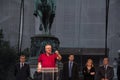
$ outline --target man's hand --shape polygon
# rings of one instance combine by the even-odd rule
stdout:
[[[58,53],[60,52],[56,50],[55,53],[58,55],[57,58],[59,60],[63,59],[62,58],[60,54]]]
[[[57,50],[54,52],[58,55],[59,55],[59,51]]]
[[[95,72],[92,72],[89,74],[94,75],[95,75]]]
[[[103,80],[108,80],[110,79],[104,78],[100,79]]]
[[[103,77],[101,80],[105,80]]]

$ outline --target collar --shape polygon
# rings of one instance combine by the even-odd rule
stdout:
[[[73,63],[73,61],[69,61],[69,63]]]
[[[23,64],[24,66],[25,63],[20,62],[20,64]]]
[[[103,65],[105,68],[105,66],[108,67],[110,65],[106,64],[108,65]]]
[[[46,57],[47,56],[50,55],[48,56],[53,55],[51,54],[45,53]],[[48,54],[48,55],[47,55],[47,54]]]

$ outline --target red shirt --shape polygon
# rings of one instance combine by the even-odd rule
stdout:
[[[42,67],[56,67],[56,60],[58,55],[54,53],[55,54],[51,54],[48,56],[45,54],[47,53],[44,53],[40,55],[38,59],[38,62],[41,62]]]

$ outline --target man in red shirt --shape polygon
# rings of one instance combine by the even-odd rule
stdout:
[[[45,47],[45,53],[40,54],[40,55],[38,59],[38,70],[37,71],[38,73],[41,72],[41,66],[43,68],[47,68],[45,69],[50,68],[55,68],[56,66],[56,60],[61,60],[62,57],[61,56],[58,51],[55,51],[55,53],[52,53],[52,46],[49,44],[48,43]],[[40,78],[44,79],[43,78],[45,79],[43,80],[53,80],[53,77],[54,79],[54,80],[58,79],[56,77],[56,73],[54,73],[54,78],[53,76],[52,78],[51,74],[53,74],[53,73],[44,73],[44,78],[43,76]],[[40,79],[39,78],[39,80],[40,80]]]
[[[45,53],[41,54],[38,59],[38,66],[41,65],[41,67],[46,68],[47,67],[48,68],[52,68],[56,67],[56,58],[57,60],[61,60],[61,58],[62,58],[58,51],[55,51],[55,53],[52,53],[52,46],[49,44],[48,43],[45,47]]]

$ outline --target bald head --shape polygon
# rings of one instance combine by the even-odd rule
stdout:
[[[45,47],[45,52],[50,54],[51,52],[52,54],[52,46],[49,44],[48,43]]]

